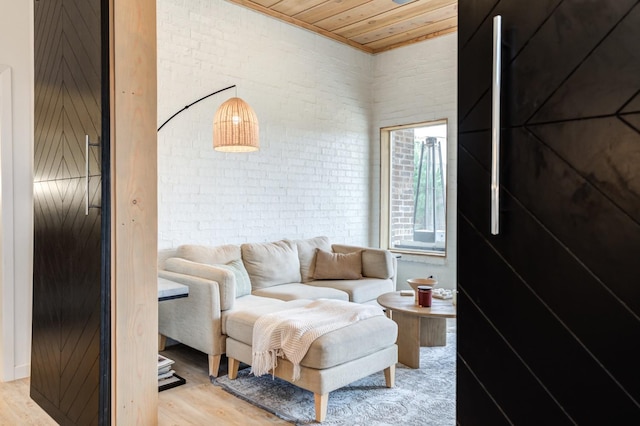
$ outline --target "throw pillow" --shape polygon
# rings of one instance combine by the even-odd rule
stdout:
[[[319,249],[317,250],[314,277],[316,279],[358,279],[362,278],[362,251],[358,251],[349,253],[332,253]]]
[[[241,259],[237,259],[226,264],[212,265],[226,270],[227,270],[233,273],[235,277],[236,293],[236,297],[238,297],[250,294],[252,289],[250,279],[247,271]]]

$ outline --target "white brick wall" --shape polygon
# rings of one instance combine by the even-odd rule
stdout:
[[[373,182],[379,182],[380,146],[379,128],[384,127],[415,123],[446,118],[448,122],[447,189],[447,258],[403,255],[398,267],[398,288],[410,288],[405,282],[407,278],[434,275],[442,287],[455,288],[456,278],[455,272],[456,258],[456,196],[457,154],[457,34],[451,34],[379,54],[375,57],[373,76],[373,113],[372,144],[376,149],[372,159]],[[374,207],[371,212],[371,223],[379,223],[379,185],[378,191],[372,195]],[[372,241],[379,241],[378,227],[372,227]]]
[[[444,118],[449,118],[449,218],[455,218],[456,83],[456,34],[446,36],[372,56],[315,34],[221,0],[158,0],[158,36],[159,124],[187,103],[216,90],[236,83],[238,95],[254,107],[260,122],[261,151],[247,154],[218,153],[212,150],[212,117],[219,104],[234,94],[232,90],[215,95],[179,115],[159,133],[159,248],[187,243],[216,244],[328,235],[335,242],[378,245],[379,238],[379,127]],[[455,277],[455,219],[448,220],[448,259],[418,259],[417,271],[413,262],[403,262],[409,276],[428,272]]]
[[[254,108],[260,122],[261,150],[252,154],[216,153],[212,148],[212,117],[219,104],[235,94],[233,89],[209,98],[179,115],[159,132],[159,248],[186,243],[217,244],[307,237],[326,235],[336,242],[368,244],[370,216],[371,151],[369,137],[371,106],[372,56],[311,33],[221,0],[203,1],[158,0],[159,123],[190,102],[217,89],[236,84],[237,94]]]

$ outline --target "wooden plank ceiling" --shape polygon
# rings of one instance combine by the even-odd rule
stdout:
[[[315,32],[370,53],[377,53],[457,31],[457,0],[410,0],[404,4],[398,4],[391,0],[228,0],[234,3],[250,8],[281,20]]]

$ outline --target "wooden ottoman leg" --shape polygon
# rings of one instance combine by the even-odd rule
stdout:
[[[394,364],[384,370],[385,379],[386,385],[386,387],[390,388],[394,387],[395,383],[395,364]]]
[[[328,401],[329,393],[324,394],[320,394],[314,393],[316,421],[319,422],[323,422],[326,418],[327,411],[328,405]]]
[[[219,355],[209,355],[208,358],[209,372],[209,376],[214,377],[218,377],[219,369],[222,355],[221,354]]]
[[[233,380],[237,378],[237,376],[239,368],[239,361],[233,358],[229,357],[228,358],[228,375],[229,379]]]

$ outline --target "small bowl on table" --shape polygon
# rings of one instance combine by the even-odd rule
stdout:
[[[433,278],[412,278],[407,280],[407,283],[410,285],[414,292],[415,298],[415,303],[418,304],[418,286],[429,286],[433,288],[437,285],[437,281]]]

